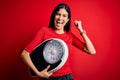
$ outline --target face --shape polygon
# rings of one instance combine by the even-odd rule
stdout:
[[[60,10],[56,13],[54,21],[55,25],[54,23],[55,26],[55,29],[58,30],[64,30],[64,27],[69,20],[67,11],[63,8],[60,8],[62,9],[58,9]]]

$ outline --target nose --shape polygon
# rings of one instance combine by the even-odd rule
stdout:
[[[62,19],[62,15],[60,15],[59,17],[60,21]]]

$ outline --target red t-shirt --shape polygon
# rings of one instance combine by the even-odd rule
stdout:
[[[25,49],[26,50],[30,53],[35,49],[37,45],[38,45],[42,42],[47,39],[54,38],[58,38],[63,40],[67,45],[69,50],[69,54],[73,54],[71,53],[72,49],[72,47],[71,49],[72,45],[73,45],[78,48],[82,50],[84,50],[84,43],[80,40],[74,35],[70,32],[65,32],[62,34],[57,34],[53,29],[46,27],[44,27],[40,29],[35,37],[30,43],[30,45],[29,43]],[[71,70],[69,62],[69,55],[68,58],[66,62],[63,66],[63,67],[58,70],[55,72],[54,72],[52,76],[60,76],[71,73]]]

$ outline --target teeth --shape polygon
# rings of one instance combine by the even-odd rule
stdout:
[[[57,22],[58,24],[62,24],[64,22],[58,21]]]

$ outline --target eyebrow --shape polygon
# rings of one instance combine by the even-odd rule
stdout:
[[[69,14],[63,14],[61,15],[66,15],[67,16]],[[59,14],[59,12],[55,13],[58,14]]]
[[[69,15],[67,14],[62,14],[65,15]]]

